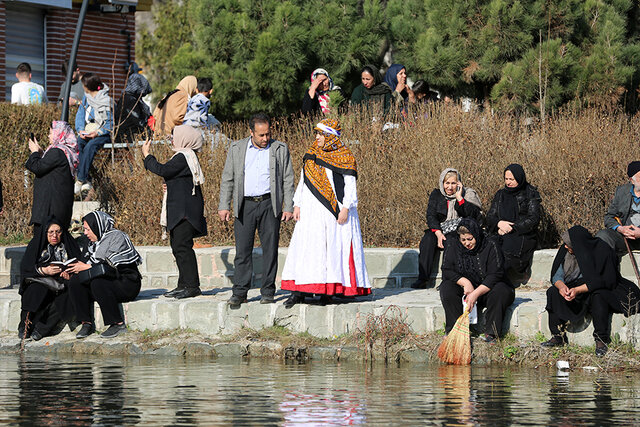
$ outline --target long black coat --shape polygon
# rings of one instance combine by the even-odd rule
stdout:
[[[35,174],[33,195],[32,214],[29,225],[37,224],[42,226],[51,216],[59,219],[64,230],[68,228],[71,222],[74,194],[74,180],[66,157],[61,149],[53,148],[44,155],[40,152],[32,153],[24,166]]]
[[[164,178],[167,186],[167,229],[171,230],[175,227],[185,218],[199,233],[196,237],[207,235],[207,230],[206,221],[204,217],[204,203],[201,189],[199,185],[195,188],[195,195],[192,195],[193,183],[193,178],[184,155],[177,155],[172,158],[165,164],[159,163],[153,155],[150,155],[145,158],[144,163],[145,168],[151,172]]]
[[[428,229],[437,230],[441,229],[440,224],[446,220],[448,211],[447,200],[442,194],[439,189],[434,189],[429,197],[426,215]],[[461,205],[455,200],[451,201],[455,204],[455,209],[460,218],[470,218],[481,224],[483,223],[483,216],[481,208],[465,200],[465,202]],[[463,200],[466,192],[463,189]]]

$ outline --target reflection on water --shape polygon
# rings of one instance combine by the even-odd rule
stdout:
[[[563,377],[550,370],[519,369],[496,367],[463,367],[416,364],[390,367],[380,365],[312,363],[297,365],[255,359],[248,361],[140,357],[106,359],[88,356],[61,357],[27,354],[23,356],[0,356],[0,424],[25,425],[195,425],[287,425],[427,424],[448,425],[631,425],[640,424],[640,409],[636,402],[640,389],[640,376],[594,374],[575,372]]]

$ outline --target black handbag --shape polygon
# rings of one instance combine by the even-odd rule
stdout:
[[[115,269],[112,267],[104,263],[97,263],[99,264],[92,265],[90,269],[82,271],[77,274],[77,281],[81,283],[86,283],[96,278],[100,277],[115,276]]]
[[[41,277],[34,277],[26,278],[25,281],[27,284],[38,283],[44,285],[48,289],[57,292],[61,291],[65,289],[65,285],[52,277],[46,276]]]

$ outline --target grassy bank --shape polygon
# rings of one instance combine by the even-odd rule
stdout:
[[[526,122],[517,117],[491,114],[487,112],[464,113],[455,105],[434,105],[416,113],[407,123],[394,130],[381,132],[382,123],[363,113],[354,113],[341,117],[344,140],[348,142],[358,161],[359,211],[365,245],[371,247],[416,247],[423,233],[428,195],[436,187],[440,171],[449,165],[462,171],[464,184],[477,190],[486,211],[494,194],[502,185],[502,172],[507,163],[518,162],[524,166],[529,181],[539,189],[543,199],[544,215],[540,231],[542,246],[549,247],[556,245],[558,232],[573,224],[581,224],[593,231],[601,228],[603,215],[616,187],[626,182],[626,165],[630,159],[640,159],[640,118],[591,110],[561,114],[549,118],[545,124]],[[161,209],[162,179],[144,170],[138,148],[113,163],[107,152],[96,162],[100,201],[115,215],[119,227],[131,235],[135,243],[143,245],[162,244],[159,218]],[[26,137],[33,130],[41,140],[45,138],[50,121],[58,112],[51,107],[37,108],[0,104],[0,178],[4,182],[5,212],[0,217],[0,228],[9,244],[31,234],[28,226],[32,189],[25,185],[24,163],[28,155]],[[206,179],[204,190],[209,235],[199,240],[200,244],[225,245],[233,242],[233,227],[216,219],[220,178],[226,155],[226,145],[208,142],[199,157]],[[312,118],[288,118],[275,120],[273,136],[289,144],[297,182],[300,172],[302,155],[313,139]],[[233,140],[249,135],[246,122],[222,124],[221,132]],[[155,145],[152,152],[163,162],[173,154],[166,146]],[[287,246],[294,225],[283,224],[280,245]]]

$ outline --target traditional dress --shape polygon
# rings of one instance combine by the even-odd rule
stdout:
[[[315,128],[325,134],[325,144],[321,149],[314,143],[304,156],[304,164],[300,181],[294,196],[294,206],[300,207],[300,218],[294,229],[282,275],[282,290],[328,295],[343,295],[347,296],[368,295],[371,291],[365,264],[363,246],[357,208],[356,178],[357,174],[356,162],[351,152],[340,140],[340,127],[335,120],[324,120]],[[341,208],[348,208],[348,220],[343,224],[339,224],[337,220]]]

